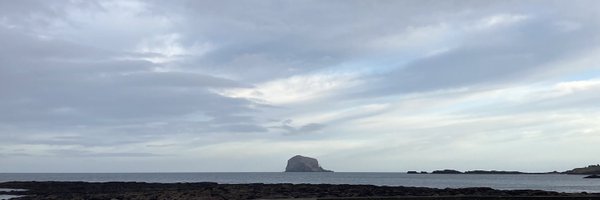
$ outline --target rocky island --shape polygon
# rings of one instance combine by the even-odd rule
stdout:
[[[321,167],[318,162],[317,159],[309,157],[302,156],[300,155],[296,155],[288,160],[285,172],[334,172],[330,170],[326,170]]]

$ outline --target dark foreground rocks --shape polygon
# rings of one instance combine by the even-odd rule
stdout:
[[[73,199],[78,200],[111,200],[115,199],[124,200],[149,200],[170,199],[175,200],[212,199],[216,200],[233,199],[280,199],[301,198],[324,199],[443,199],[447,200],[454,199],[600,199],[600,194],[574,193],[563,193],[534,190],[496,190],[488,188],[437,189],[420,187],[395,187],[364,185],[301,184],[235,184],[199,183],[173,183],[169,184],[161,183],[117,182],[96,183],[82,182],[6,182],[0,184],[0,188],[11,188],[28,189],[26,191],[0,192],[0,194],[25,195],[16,199],[27,200],[38,200],[42,199],[61,200]]]

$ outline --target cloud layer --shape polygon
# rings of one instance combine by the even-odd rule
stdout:
[[[185,171],[281,171],[286,158],[298,154],[319,157],[324,166],[339,171],[389,171],[428,170],[440,168],[524,170],[534,171],[561,170],[592,163],[600,138],[599,113],[600,85],[600,17],[595,10],[597,2],[506,1],[502,2],[463,1],[273,1],[248,2],[226,1],[27,1],[0,1],[0,139],[0,172],[44,172]]]

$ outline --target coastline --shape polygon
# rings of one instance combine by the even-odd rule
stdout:
[[[537,175],[510,175],[484,175],[454,174],[427,174],[383,173],[348,172],[322,173],[294,173],[272,172],[262,172],[258,173],[105,173],[101,174],[93,173],[71,173],[65,174],[61,173],[45,174],[10,174],[0,173],[0,182],[17,181],[68,181],[95,182],[134,182],[167,183],[187,182],[191,183],[202,182],[212,182],[224,184],[242,184],[255,183],[276,184],[280,183],[307,184],[360,184],[382,186],[400,186],[442,188],[488,187],[501,190],[520,190],[525,189],[564,192],[577,192],[600,193],[600,181],[592,179],[584,179],[582,175],[551,174]]]
[[[25,189],[21,191],[8,191],[0,192],[0,195],[22,195],[14,200],[66,199],[128,199],[135,200],[158,199],[263,199],[288,199],[297,198],[320,199],[425,199],[600,199],[600,193],[566,193],[538,190],[498,190],[486,187],[437,189],[436,188],[392,186],[357,185],[339,184],[289,184],[285,183],[273,184],[254,183],[250,184],[221,184],[210,182],[186,183],[156,183],[134,182],[31,182],[0,182],[0,188]]]

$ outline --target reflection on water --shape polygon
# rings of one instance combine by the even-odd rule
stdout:
[[[7,200],[13,198],[19,197],[21,196],[15,195],[0,195],[0,200]]]
[[[24,189],[20,189],[4,188],[0,188],[0,192],[12,192],[27,191]],[[6,195],[0,194],[0,200],[7,200],[12,198],[21,197],[18,195]]]

